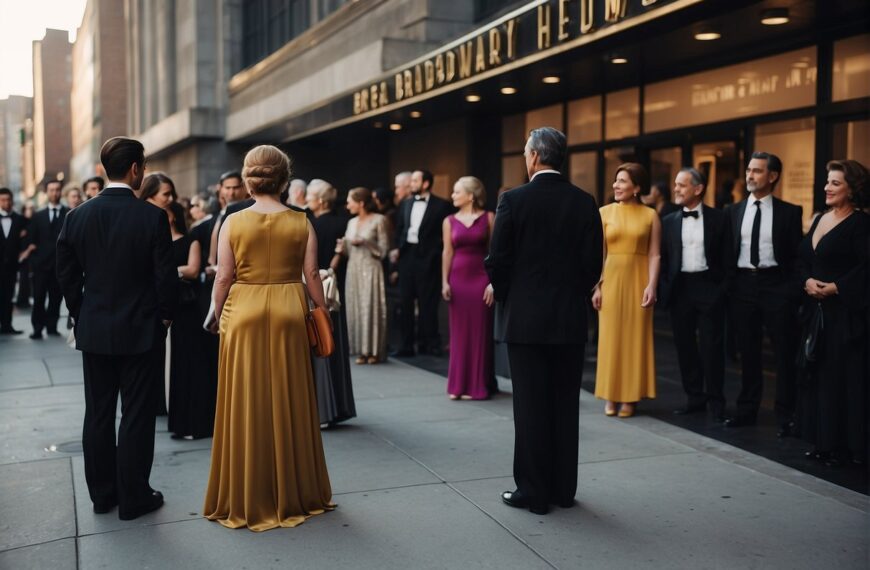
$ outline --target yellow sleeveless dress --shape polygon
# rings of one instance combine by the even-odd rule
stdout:
[[[210,472],[203,514],[229,528],[247,527],[253,531],[297,526],[309,517],[332,509],[331,488],[322,446],[307,336],[304,319],[309,305],[301,282],[303,258],[308,237],[308,223],[304,213],[287,210],[268,215],[245,209],[231,217],[229,240],[235,257],[236,276],[221,314],[218,393]]]
[[[644,398],[656,398],[653,332],[653,308],[641,308],[643,292],[649,282],[648,261],[648,249],[655,212],[652,208],[637,204],[612,203],[600,209],[606,247],[606,258],[603,269],[602,304],[599,314],[598,348],[595,397],[616,402],[637,402]]]

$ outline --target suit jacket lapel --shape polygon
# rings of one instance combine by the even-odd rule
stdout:
[[[733,207],[735,208],[735,214],[732,219],[732,226],[733,234],[732,236],[735,259],[737,259],[740,253],[741,235],[742,224],[748,201],[748,199],[745,199]]]
[[[675,222],[671,224],[671,238],[672,248],[673,268],[674,274],[678,274],[680,272],[682,265],[682,252],[683,248],[682,239],[682,228],[683,220],[682,215],[676,217]]]
[[[430,193],[429,199],[426,204],[426,208],[424,212],[424,215],[421,221],[419,230],[418,231],[418,235],[421,235],[423,233],[423,229],[432,216],[432,211],[436,206],[436,198]]]
[[[711,242],[713,234],[712,219],[708,214],[710,210],[709,206],[703,205],[702,210],[703,214],[704,250],[708,268],[710,267],[711,261]]]
[[[779,243],[779,237],[781,233],[783,218],[781,210],[782,205],[781,201],[771,195],[772,201],[772,207],[773,217],[771,229],[771,239],[773,246],[773,255],[775,260],[779,263],[779,257],[777,253]]]

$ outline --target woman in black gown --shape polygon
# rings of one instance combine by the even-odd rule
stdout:
[[[321,428],[327,427],[357,416],[356,414],[350,370],[347,325],[344,304],[344,266],[341,256],[335,253],[337,240],[344,236],[348,221],[346,217],[334,212],[334,206],[337,196],[336,190],[326,181],[314,179],[309,184],[306,196],[307,206],[314,216],[310,220],[318,240],[318,265],[321,270],[332,269],[337,280],[342,305],[338,311],[330,311],[334,330],[335,350],[329,358],[312,358]]]
[[[803,435],[816,446],[807,456],[833,465],[849,459],[858,464],[867,460],[867,394],[868,372],[867,347],[868,261],[868,241],[870,234],[870,217],[859,209],[868,206],[868,170],[854,160],[838,160],[827,163],[828,181],[825,187],[826,212],[817,218],[800,246],[799,265],[806,295],[802,312],[807,320],[816,311],[821,310],[825,322],[816,362],[808,364],[810,381],[804,399],[810,408]]]

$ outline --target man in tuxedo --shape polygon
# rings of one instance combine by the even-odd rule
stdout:
[[[396,227],[397,247],[390,254],[390,262],[398,263],[399,277],[402,344],[393,356],[414,356],[415,325],[414,320],[414,303],[418,303],[419,313],[417,328],[418,351],[422,354],[432,354],[438,356],[442,353],[438,322],[438,310],[440,298],[442,239],[442,221],[452,212],[452,207],[448,202],[433,195],[431,189],[434,179],[430,171],[418,170],[412,173],[411,182],[412,197],[402,202],[399,208]]]
[[[170,257],[171,234],[166,212],[136,197],[144,172],[144,150],[141,142],[121,136],[107,140],[101,150],[101,160],[110,182],[101,193],[67,214],[57,244],[57,272],[66,303],[75,324],[76,348],[82,351],[86,408],[83,433],[83,447],[86,479],[95,513],[107,513],[117,504],[119,519],[130,520],[161,507],[164,496],[150,487],[149,480],[153,457],[156,412],[163,387],[163,350],[175,303],[177,274]],[[115,418],[119,391],[123,409],[116,445]]]
[[[725,360],[724,333],[726,305],[726,258],[731,244],[729,226],[724,212],[704,205],[702,201],[706,190],[706,178],[694,168],[683,168],[676,176],[673,195],[680,209],[664,217],[662,221],[662,260],[658,302],[662,307],[670,309],[671,322],[683,386],[687,396],[687,405],[674,411],[678,415],[702,412],[708,409],[716,421],[725,422],[724,372]]]
[[[46,183],[45,188],[48,206],[35,213],[30,224],[28,246],[25,253],[31,264],[34,303],[31,315],[32,333],[29,338],[41,341],[43,328],[51,336],[58,336],[57,324],[62,296],[56,273],[56,244],[65,216],[70,209],[60,203],[62,188],[61,181],[53,180]]]
[[[802,211],[800,207],[775,198],[772,194],[782,175],[782,163],[776,155],[764,152],[754,152],[746,170],[746,185],[750,196],[727,210],[732,237],[730,302],[735,332],[742,361],[742,387],[738,398],[736,415],[724,422],[729,428],[755,424],[763,393],[762,358],[763,330],[767,330],[772,342],[776,366],[776,411],[780,427],[779,436],[791,435],[794,425],[796,370],[795,357],[798,341],[796,313],[802,290],[795,266],[798,246],[802,238]]]
[[[105,183],[102,177],[98,176],[95,176],[85,181],[83,185],[83,189],[86,201],[95,197],[103,190]]]
[[[498,333],[500,342],[506,342],[512,379],[515,434],[514,471],[516,490],[502,493],[502,500],[510,506],[527,509],[537,514],[546,514],[551,503],[565,508],[573,506],[577,483],[579,401],[585,342],[587,338],[587,305],[602,268],[603,231],[598,209],[592,197],[566,180],[558,171],[566,156],[566,139],[564,134],[550,126],[531,131],[524,152],[530,182],[503,194],[499,202],[486,266],[497,301],[503,303],[503,329]]]
[[[26,235],[27,220],[19,214],[13,211],[13,195],[10,189],[3,187],[0,191],[0,335],[17,335],[23,332],[12,328],[12,308],[14,291],[20,262],[24,256],[23,245]]]

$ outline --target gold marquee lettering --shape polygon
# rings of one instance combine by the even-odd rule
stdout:
[[[473,43],[469,41],[459,46],[459,77],[463,79],[471,76],[471,72],[472,61]]]
[[[384,78],[352,93],[352,110],[354,115],[380,110],[392,102],[400,102],[426,93],[456,80],[468,79],[517,59],[521,19],[529,26],[536,24],[537,51],[552,49],[554,43],[558,44],[596,31],[595,20],[596,10],[604,10],[597,16],[604,19],[605,25],[618,22],[627,16],[629,0],[549,0],[532,6],[522,14],[466,38],[459,44],[443,50],[424,60],[420,60],[393,75],[392,81]],[[770,85],[761,84],[748,86],[750,90],[763,91],[776,88],[774,80]],[[658,0],[640,0],[640,6],[649,7],[658,4]],[[578,3],[579,16],[571,12],[574,1]],[[786,83],[796,81],[790,76],[785,79]],[[523,52],[523,58],[531,54]]]

